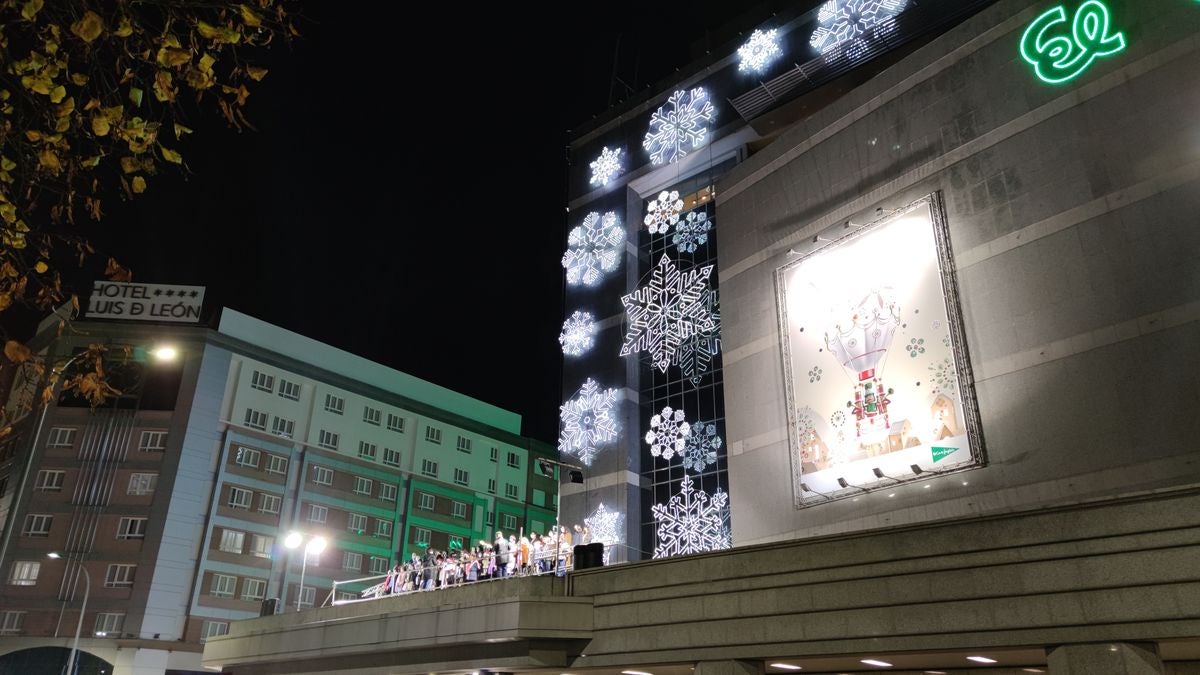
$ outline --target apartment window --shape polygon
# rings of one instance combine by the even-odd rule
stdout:
[[[416,544],[421,545],[429,545],[431,538],[431,531],[427,528],[415,528],[414,539]]]
[[[267,582],[261,579],[247,578],[243,583],[242,599],[250,601],[259,601],[264,600]]]
[[[425,435],[425,441],[436,444],[440,444],[442,439],[442,430],[427,425]]]
[[[65,471],[59,470],[40,470],[37,475],[35,482],[35,491],[61,491],[62,489],[65,477]]]
[[[312,479],[314,483],[321,485],[332,486],[334,471],[326,467],[314,465],[312,468]]]
[[[490,494],[496,494],[497,483],[496,479],[492,478],[489,478],[487,484],[487,492]]]
[[[166,447],[167,436],[168,432],[164,430],[147,430],[141,432],[138,446],[138,450],[143,452],[164,451]]]
[[[225,552],[240,554],[243,552],[245,533],[240,531],[226,529],[222,531],[218,549]]]
[[[256,469],[260,466],[260,452],[254,449],[243,447],[238,447],[236,455],[236,464]]]
[[[107,569],[104,586],[109,587],[131,587],[134,581],[136,570],[136,565],[130,564],[110,564]]]
[[[9,579],[9,584],[13,585],[30,586],[35,585],[39,575],[41,562],[35,561],[21,561],[19,560],[14,562],[11,568]]]
[[[374,444],[368,443],[364,441],[360,441],[359,445],[358,454],[359,458],[367,459],[373,461],[376,459],[378,451],[377,446]]]
[[[364,406],[363,421],[366,423],[371,424],[376,426],[380,426],[382,418],[382,411],[368,406]]]
[[[469,483],[469,472],[463,469],[455,468],[454,471],[454,483],[463,486],[467,486]]]
[[[462,536],[449,536],[448,547],[450,551],[461,550],[463,547],[464,542]]]
[[[490,512],[485,513],[485,525],[490,527],[494,525],[494,513]]]
[[[327,519],[328,511],[327,507],[310,503],[310,508],[308,518],[308,522],[321,523],[325,523]]]
[[[319,431],[318,442],[319,447],[331,450],[337,450],[339,446],[339,434],[327,431],[323,429]]]
[[[251,545],[250,554],[257,557],[270,559],[272,556],[274,542],[274,538],[269,536],[254,534],[251,539]]]
[[[258,411],[247,407],[244,419],[244,425],[247,427],[260,430],[266,430],[270,416],[265,412]]]
[[[281,417],[276,416],[273,421],[272,432],[275,435],[291,439],[294,438],[295,422]]]
[[[532,492],[532,503],[536,506],[545,507],[546,497],[547,496],[545,491],[538,489],[534,489]]]
[[[201,638],[201,643],[210,638],[227,635],[229,630],[229,623],[220,621],[204,621],[202,625]]]
[[[22,531],[22,536],[31,537],[47,537],[53,520],[53,516],[45,514],[28,514],[25,519]]]
[[[117,637],[123,632],[123,625],[125,618],[125,613],[98,613],[96,617],[95,628],[95,635],[98,637]]]
[[[520,457],[516,452],[510,451],[507,454],[507,465],[512,468],[520,468]]]
[[[289,461],[287,457],[276,455],[268,455],[266,470],[269,473],[282,475],[287,473],[288,461]]]
[[[144,539],[147,528],[148,519],[144,517],[122,517],[119,522],[116,539]]]
[[[405,420],[401,416],[389,413],[387,417],[387,428],[392,431],[403,433],[405,429]]]
[[[24,611],[5,611],[0,613],[0,635],[19,635],[23,627]]]
[[[301,385],[281,378],[279,384],[278,395],[283,398],[295,401],[299,401],[301,390]]]
[[[394,502],[397,498],[398,490],[398,486],[386,483],[381,483],[380,488],[379,497],[381,500]]]
[[[158,474],[154,473],[133,473],[131,475],[127,490],[127,494],[132,495],[148,495],[153,494],[156,488]]]
[[[315,587],[311,586],[304,586],[300,588],[299,599],[299,605],[302,607],[312,607],[315,600]]]
[[[505,531],[512,531],[516,529],[516,517],[512,514],[501,514],[502,529]]]
[[[260,495],[260,506],[259,511],[264,513],[275,514],[279,513],[281,505],[281,497],[274,495],[264,493]]]
[[[377,575],[386,574],[389,566],[389,562],[387,558],[375,556],[370,556],[370,574]]]
[[[383,463],[390,466],[400,467],[401,462],[401,455],[400,451],[384,447],[383,456]]]
[[[256,370],[252,372],[251,384],[251,388],[270,393],[273,393],[275,380],[274,376]]]
[[[422,475],[433,478],[437,478],[439,466],[437,462],[429,459],[423,459],[421,471]]]
[[[418,508],[422,510],[433,511],[435,507],[435,499],[434,495],[426,493],[418,493]]]
[[[354,476],[354,486],[353,490],[356,494],[367,495],[372,495],[373,480],[358,476]]]
[[[218,574],[213,574],[210,584],[210,589],[209,594],[216,597],[233,597],[236,588],[237,577],[232,575]]]
[[[332,394],[326,394],[324,409],[329,412],[340,415],[343,415],[345,402],[344,398],[336,396]]]
[[[467,507],[466,503],[458,501],[452,501],[452,516],[456,518],[463,519],[467,518]]]
[[[392,534],[393,524],[390,520],[377,519],[376,523],[375,536],[382,537],[390,538]]]
[[[518,486],[513,484],[506,483],[505,488],[505,494],[508,499],[512,499],[514,500],[518,499]]]
[[[252,503],[253,495],[252,491],[231,486],[230,491],[228,505],[233,508],[249,509]]]
[[[347,517],[347,528],[349,531],[361,534],[365,532],[367,523],[367,518],[365,515],[354,513],[349,513]]]
[[[492,462],[498,462],[499,451],[499,447],[490,447],[489,457]]]
[[[362,554],[360,553],[349,551],[345,551],[343,555],[343,569],[357,572],[361,572],[362,564]]]
[[[472,443],[470,439],[465,437],[459,436],[457,440],[457,450],[461,452],[467,453],[471,453],[471,449]]]
[[[73,446],[76,430],[74,427],[52,427],[48,435],[47,447],[52,448],[69,448]]]

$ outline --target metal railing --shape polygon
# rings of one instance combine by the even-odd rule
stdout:
[[[349,580],[333,581],[333,589],[322,606],[351,604],[383,598],[497,581],[513,578],[555,574],[562,576],[573,568],[572,556],[559,556],[557,572],[553,555],[542,555],[534,558],[531,564],[514,568],[509,574],[501,571],[497,562],[495,574],[475,574],[472,580],[468,569],[464,571],[462,561],[414,568],[410,564],[403,566],[401,570]],[[357,591],[340,591],[339,587],[370,583],[367,587]],[[485,563],[484,570],[492,569],[491,558],[483,558],[475,562]],[[339,593],[356,593],[359,597],[339,599]]]

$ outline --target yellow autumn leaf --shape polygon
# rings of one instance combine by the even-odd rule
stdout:
[[[143,99],[143,89],[136,87],[130,87],[128,98],[136,107],[140,107]]]
[[[71,125],[71,119],[68,115],[57,119],[55,125],[55,131],[61,133],[68,131]]]
[[[164,159],[172,163],[179,164],[183,163],[181,154],[160,144],[159,148]]]
[[[60,160],[56,152],[51,147],[44,147],[38,156],[39,167],[51,173],[56,174],[60,173],[62,168]]]
[[[27,89],[35,93],[47,95],[51,92],[51,81],[44,77],[35,77],[27,75],[21,77],[21,83]]]
[[[93,11],[88,10],[83,17],[71,25],[71,32],[89,44],[95,41],[103,32],[104,28],[102,18]]]
[[[5,345],[4,350],[5,357],[10,361],[18,364],[23,363],[32,357],[32,352],[28,347],[21,343],[13,340],[8,340]]]
[[[267,74],[269,69],[253,66],[247,66],[246,69],[248,75],[255,81],[261,81]]]
[[[204,38],[212,40],[217,43],[231,44],[235,44],[239,42],[241,37],[241,33],[225,27],[213,26],[203,21],[197,21],[197,30]]]
[[[89,80],[89,76],[79,73],[73,73],[70,77],[71,81],[78,86],[82,86],[86,85]]]
[[[117,29],[115,30],[113,34],[118,37],[126,37],[132,34],[133,31],[131,23],[127,16],[122,16],[119,21]]]
[[[10,171],[16,168],[16,163],[7,157],[0,156],[0,170],[6,171]]]
[[[262,23],[261,17],[245,4],[239,5],[239,9],[242,19],[247,26],[254,27],[260,27]]]
[[[101,137],[108,135],[111,125],[108,119],[101,115],[99,115],[92,118],[91,122],[94,135]]]
[[[145,179],[141,176],[135,176],[131,183],[132,191],[137,194],[143,193],[147,187]]]
[[[28,140],[32,142],[36,142],[42,139],[42,135],[39,131],[35,130],[26,130],[25,134]]]
[[[127,174],[137,172],[140,167],[140,163],[133,157],[126,156],[120,158],[120,164],[123,172]]]
[[[51,103],[60,103],[66,95],[66,88],[62,85],[57,85],[49,93]]]
[[[44,5],[44,0],[28,0],[23,6],[21,12],[22,17],[27,20],[32,21]]]
[[[80,161],[80,165],[85,168],[95,168],[99,163],[102,157],[98,156],[93,156],[84,159]]]
[[[177,67],[185,64],[189,62],[192,54],[187,50],[175,47],[165,45],[159,48],[156,58],[157,62],[161,65],[167,67]]]
[[[176,96],[176,90],[173,84],[173,75],[168,71],[161,70],[156,73],[155,80],[153,84],[153,91],[156,99],[160,102],[167,102],[174,101]]]
[[[68,97],[61,104],[56,107],[55,111],[55,115],[60,118],[66,117],[75,111],[75,102],[74,97]]]
[[[185,134],[189,134],[194,133],[192,129],[188,127],[178,123],[174,123],[174,130],[177,140],[181,138],[181,136]]]
[[[102,109],[101,111],[104,117],[113,123],[118,122],[123,116],[125,106],[119,105],[117,106],[107,107]]]
[[[0,311],[4,311],[10,307],[12,303],[12,295],[9,293],[0,293]],[[1,438],[6,432],[0,434]],[[10,431],[11,427],[8,428]]]
[[[35,265],[34,269],[37,273],[42,274],[46,273],[48,271],[49,267],[46,262],[42,261],[38,261]]]

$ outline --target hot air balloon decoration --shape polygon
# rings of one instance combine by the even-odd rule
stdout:
[[[825,343],[830,352],[849,373],[855,383],[852,399],[846,403],[856,420],[856,431],[859,438],[879,432],[887,432],[890,427],[888,408],[893,390],[884,387],[882,379],[876,375],[876,368],[886,355],[900,321],[900,309],[893,289],[885,287],[872,290],[856,304],[850,305],[833,316],[825,335]]]

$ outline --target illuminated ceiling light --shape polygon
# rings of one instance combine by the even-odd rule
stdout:
[[[991,664],[999,662],[997,660],[991,659],[987,657],[979,656],[967,656],[967,660],[973,661],[979,663]]]
[[[625,240],[625,232],[615,212],[607,212],[602,215],[596,212],[592,212],[586,215],[582,224],[572,229],[568,237],[568,248],[561,261],[565,270],[568,285],[596,286],[607,273],[614,271],[620,264]]]
[[[737,50],[740,58],[739,71],[760,73],[764,71],[771,62],[777,58],[782,53],[777,40],[777,29],[766,31],[756,29],[751,35],[748,41]]]
[[[1074,79],[1090,67],[1096,59],[1113,55],[1123,51],[1126,46],[1124,33],[1110,33],[1111,18],[1108,7],[1100,0],[1085,0],[1076,10],[1069,23],[1066,10],[1061,4],[1043,13],[1028,26],[1020,42],[1020,56],[1033,67],[1037,77],[1048,84],[1062,84]]]
[[[667,504],[654,504],[651,509],[655,522],[657,543],[653,557],[657,559],[677,555],[684,555],[731,548],[731,535],[728,525],[728,494],[719,488],[712,496],[702,490],[694,490],[692,478],[685,474],[681,484],[681,492],[671,498]]]
[[[684,207],[684,203],[679,197],[678,191],[662,191],[657,198],[649,201],[647,205],[647,212],[643,221],[651,234],[666,234],[672,225],[676,224]]]
[[[576,311],[564,322],[563,327],[558,339],[564,355],[573,357],[580,356],[589,351],[593,347],[597,328],[593,317],[589,312]]]
[[[698,422],[691,427],[691,432],[686,441],[684,449],[681,454],[682,464],[686,470],[691,470],[698,474],[702,473],[708,465],[716,464],[717,458],[717,453],[723,445],[723,441],[717,433],[717,429],[714,423]]]
[[[1024,671],[1022,672],[1038,673],[1044,673],[1045,671],[1041,669],[1031,668],[1026,668],[1022,670]]]
[[[596,160],[590,163],[591,175],[590,184],[600,186],[606,186],[611,180],[622,172],[621,155],[624,149],[618,148],[611,150],[605,146]]]
[[[828,60],[841,56],[852,60],[860,58],[867,54],[872,43],[886,37],[896,29],[895,17],[906,9],[908,0],[828,0],[820,9],[818,15],[819,24],[810,40],[810,45]]]
[[[178,356],[178,351],[175,347],[164,345],[155,348],[150,352],[158,362],[172,362],[176,360]]]
[[[585,466],[590,466],[599,450],[615,441],[617,434],[617,425],[612,416],[612,410],[617,401],[618,391],[613,388],[601,390],[595,381],[588,377],[580,390],[579,395],[560,406],[560,421],[562,425],[558,447],[560,452],[578,457]]]
[[[707,265],[681,273],[665,253],[653,271],[649,284],[621,298],[629,320],[629,326],[620,355],[625,356],[644,351],[651,353],[653,366],[665,374],[681,344],[695,333],[711,333],[716,327],[713,317],[705,303],[713,266]]]
[[[707,142],[709,130],[705,123],[715,121],[716,111],[704,87],[697,87],[690,90],[677,90],[668,99],[666,104],[653,113],[648,130],[643,141],[643,146],[649,153],[653,165],[673,163],[685,157],[690,149],[698,148]]]
[[[621,671],[622,675],[652,675],[654,674],[642,671],[630,670]]]
[[[927,675],[946,675],[948,674],[944,671],[935,671],[927,670],[923,672]]]
[[[862,659],[861,663],[878,667],[892,667],[893,664],[881,660],[873,659]]]
[[[969,482],[967,481],[963,481],[962,484],[964,486],[968,486],[969,484]]]
[[[691,426],[685,421],[685,412],[681,410],[674,410],[668,406],[663,408],[661,414],[654,414],[649,423],[650,430],[645,434],[645,442],[651,446],[650,453],[655,457],[661,457],[665,460],[669,460],[677,453],[682,455],[691,432]]]
[[[924,489],[930,489],[931,487],[931,485],[929,484],[923,485]]]
[[[802,670],[802,667],[797,665],[782,663],[771,663],[770,667],[786,670]]]

